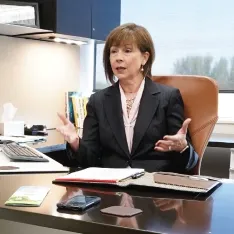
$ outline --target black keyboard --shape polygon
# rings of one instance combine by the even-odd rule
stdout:
[[[37,150],[29,148],[30,147],[20,145],[14,142],[13,143],[3,144],[2,146],[2,150],[5,155],[11,159],[17,161],[27,161],[44,162],[48,162],[49,160],[43,157],[40,152],[37,152]]]

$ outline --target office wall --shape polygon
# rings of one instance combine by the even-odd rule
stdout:
[[[28,124],[45,124],[50,128],[56,127],[60,122],[57,117],[57,112],[65,112],[65,91],[78,89],[80,71],[79,66],[79,47],[77,46],[31,40],[0,36],[0,118],[3,110],[2,105],[7,102],[12,102],[14,106],[18,108],[16,115],[16,119],[24,120]]]

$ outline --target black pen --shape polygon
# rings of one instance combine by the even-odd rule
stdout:
[[[136,179],[139,178],[145,174],[145,172],[142,172],[138,173],[132,176],[132,179]]]

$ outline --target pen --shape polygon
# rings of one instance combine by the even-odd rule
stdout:
[[[132,176],[132,179],[136,179],[139,178],[145,174],[145,172],[140,172],[142,173],[138,173]]]
[[[189,176],[190,179],[195,180],[208,181],[210,180],[208,179],[203,177],[195,176]]]

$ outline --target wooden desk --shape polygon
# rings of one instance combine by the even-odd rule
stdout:
[[[0,199],[0,219],[8,220],[20,223],[29,224],[44,227],[81,233],[119,233],[123,234],[148,233],[191,233],[195,234],[208,233],[224,233],[226,234],[233,233],[234,211],[234,204],[233,200],[234,194],[234,184],[224,184],[220,187],[209,197],[196,196],[196,194],[182,194],[178,192],[171,192],[163,190],[138,190],[128,189],[95,187],[95,186],[66,187],[52,184],[51,181],[56,178],[60,174],[32,174],[34,175],[4,176],[0,177],[1,194]],[[39,185],[48,186],[52,189],[39,208],[10,207],[4,206],[4,202],[11,196],[16,189],[24,185]],[[88,195],[95,195],[100,196],[102,200],[100,205],[82,214],[75,212],[70,212],[62,213],[57,210],[56,204],[60,199],[82,193]],[[115,205],[133,206],[142,209],[143,213],[131,218],[119,218],[102,214],[99,209]],[[48,233],[54,230],[49,229]]]

